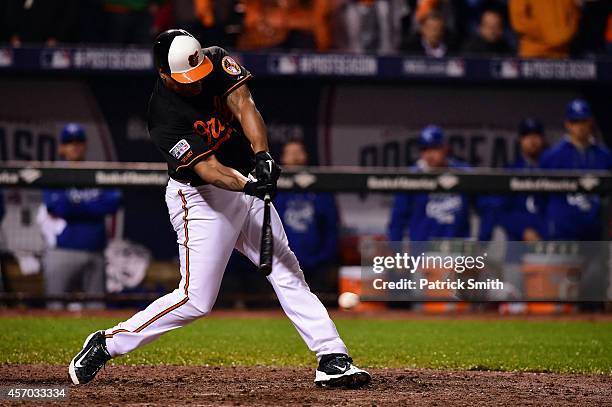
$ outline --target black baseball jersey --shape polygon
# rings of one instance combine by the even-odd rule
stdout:
[[[198,96],[184,97],[167,88],[159,78],[156,83],[149,102],[148,113],[148,127],[151,138],[166,160],[170,177],[180,181],[189,182],[193,186],[205,184],[192,169],[197,162],[213,154],[222,165],[236,169],[245,175],[252,171],[254,164],[254,154],[250,143],[246,137],[238,120],[234,118],[225,101],[226,96],[249,79],[251,75],[246,69],[235,61],[224,49],[217,47],[203,48],[204,54],[212,61],[213,71],[202,79],[202,91]]]

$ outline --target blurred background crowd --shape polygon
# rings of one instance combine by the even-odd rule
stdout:
[[[217,45],[242,50],[275,49],[304,49],[322,51],[368,52],[386,54],[401,52],[436,57],[452,55],[519,55],[523,57],[559,58],[570,56],[581,57],[612,54],[612,2],[607,0],[306,0],[3,0],[0,5],[0,40],[15,47],[43,43],[49,46],[78,43],[97,44],[149,44],[156,34],[171,27],[187,29],[203,42],[203,46]]]

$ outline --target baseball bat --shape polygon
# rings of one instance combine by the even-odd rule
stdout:
[[[267,277],[272,271],[273,247],[273,238],[270,215],[271,207],[271,198],[269,194],[266,194],[264,198],[264,212],[262,229],[260,251],[259,271]]]

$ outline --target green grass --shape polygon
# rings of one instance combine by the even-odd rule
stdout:
[[[395,321],[339,319],[336,323],[354,358],[360,365],[372,367],[398,367],[452,369],[612,374],[612,323],[604,322],[550,321]],[[157,341],[113,362],[117,364],[229,365],[313,366],[314,360],[288,320],[279,318],[214,318],[201,320],[185,328],[168,333]],[[80,347],[87,334],[94,330],[114,326],[116,319],[93,318],[87,319],[65,318],[0,318],[0,363],[35,363],[66,364]]]

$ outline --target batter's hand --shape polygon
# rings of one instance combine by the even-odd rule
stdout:
[[[256,162],[255,169],[255,175],[257,180],[266,184],[274,184],[274,191],[276,188],[276,183],[281,173],[281,169],[275,162],[267,151],[263,151],[256,153],[255,158]]]
[[[276,183],[265,183],[259,180],[255,181],[248,180],[243,189],[243,192],[248,195],[254,196],[258,198],[263,200],[268,193],[272,199],[276,194]]]

